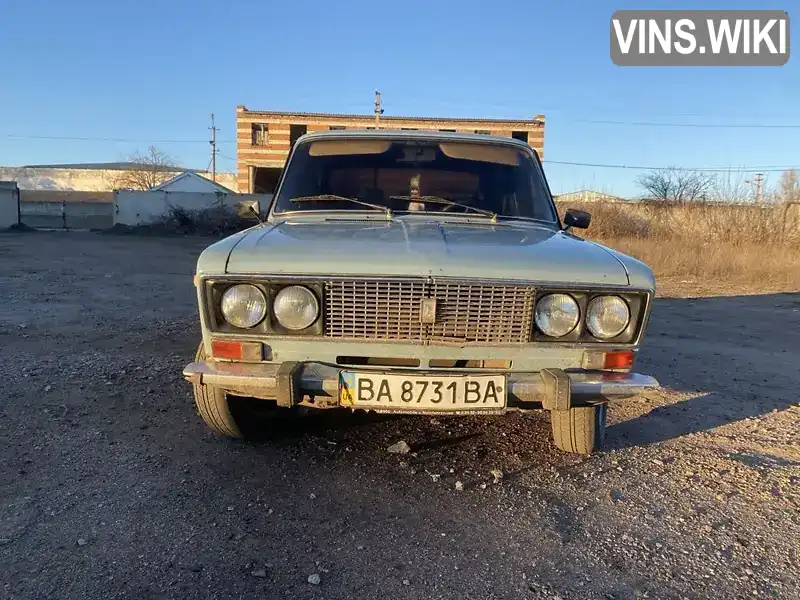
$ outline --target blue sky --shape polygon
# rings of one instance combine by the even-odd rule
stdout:
[[[194,0],[31,0],[5,3],[0,68],[0,165],[119,160],[152,142],[191,168],[205,168],[209,161],[209,113],[217,113],[221,154],[218,169],[235,169],[235,106],[240,103],[254,109],[370,113],[375,88],[382,92],[386,114],[506,117],[546,115],[545,166],[554,192],[590,187],[621,194],[636,194],[634,181],[639,171],[553,164],[548,161],[612,164],[693,167],[800,166],[800,61],[795,56],[782,68],[666,68],[616,67],[609,58],[609,19],[619,8],[675,8],[671,2],[652,2],[635,6],[599,1],[537,3],[518,0],[407,1],[392,4],[362,0],[318,1]],[[798,125],[794,128],[667,127],[588,123],[593,120],[685,123],[705,125]],[[704,2],[702,8],[790,8],[788,4],[766,7],[730,0]],[[127,141],[44,139],[40,137],[122,138]]]

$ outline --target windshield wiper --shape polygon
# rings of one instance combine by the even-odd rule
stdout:
[[[527,221],[545,224],[555,226],[556,224],[554,221],[550,220],[533,217],[513,215],[502,215],[502,219],[516,220]]]
[[[390,199],[394,199],[401,200],[442,205],[447,206],[455,206],[471,210],[479,214],[490,217],[493,223],[497,221],[497,215],[495,212],[488,210],[453,201],[448,199],[436,196],[421,196],[417,197],[405,196],[390,196]]]
[[[290,199],[290,202],[295,203],[299,203],[321,201],[347,201],[384,212],[387,218],[392,218],[392,211],[388,207],[363,201],[356,198],[341,196],[333,194],[321,194],[319,195],[303,196]]]

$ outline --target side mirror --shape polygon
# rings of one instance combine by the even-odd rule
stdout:
[[[585,211],[574,209],[567,209],[564,219],[565,231],[572,227],[583,229],[585,229],[589,227],[591,220],[591,214]]]
[[[260,205],[258,200],[244,200],[236,203],[236,209],[239,217],[260,220]]]

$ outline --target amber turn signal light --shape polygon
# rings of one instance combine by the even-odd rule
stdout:
[[[222,358],[236,360],[241,360],[243,357],[243,350],[241,342],[222,340],[212,340],[212,355],[216,358]]]
[[[630,368],[633,364],[634,355],[632,351],[620,351],[616,352],[610,352],[605,354],[604,363],[604,369],[619,369]]]
[[[634,352],[629,350],[623,351],[613,351],[609,352],[597,351],[588,351],[584,353],[583,362],[583,368],[591,370],[612,369],[626,369],[632,367],[634,360]]]
[[[236,360],[252,362],[257,362],[262,360],[262,344],[259,342],[244,342],[229,340],[224,340],[214,339],[211,344],[213,357],[220,359]]]

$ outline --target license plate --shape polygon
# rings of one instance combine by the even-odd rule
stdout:
[[[494,411],[505,408],[507,395],[505,375],[480,375],[448,376],[401,374],[375,374],[341,371],[339,379],[339,397],[341,406],[383,409],[393,409],[409,411]]]

